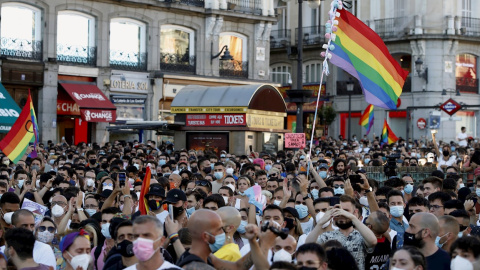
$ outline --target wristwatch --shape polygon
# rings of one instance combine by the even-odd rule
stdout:
[[[368,193],[372,191],[372,187],[369,187],[369,189],[367,189],[366,188],[365,193]]]

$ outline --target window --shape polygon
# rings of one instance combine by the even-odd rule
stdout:
[[[235,61],[246,61],[247,59],[247,38],[241,34],[225,32],[220,34],[219,44],[219,48],[220,50],[223,46],[227,45],[230,52],[230,53]]]
[[[468,18],[472,17],[472,0],[462,0],[462,17]],[[469,27],[469,25],[464,25],[467,27]]]
[[[6,3],[1,5],[1,47],[2,55],[13,58],[36,60],[42,60],[41,20],[41,11],[33,6],[17,3]]]
[[[292,69],[291,71],[291,66],[283,65],[278,65],[273,67],[272,66],[270,74],[271,76],[271,80],[276,83],[279,83],[283,85],[287,85],[292,83],[291,80],[291,75]]]
[[[461,90],[459,91],[465,92],[478,93],[478,79],[476,74],[477,72],[477,56],[470,54],[460,54],[456,56],[456,71],[455,69],[456,77],[456,89]]]
[[[111,20],[110,27],[110,66],[114,68],[136,70],[147,70],[146,37],[146,25],[138,21],[126,18],[117,18]]]
[[[317,63],[312,63],[304,65],[304,74],[303,79],[305,83],[320,82],[320,80],[322,69],[322,63],[320,62],[315,62]]]
[[[172,25],[165,25],[161,27],[160,41],[161,69],[164,70],[176,71],[195,72],[195,56],[194,31],[184,27]]]
[[[71,11],[63,11],[58,13],[57,24],[57,60],[60,62],[66,62],[91,65],[96,65],[95,31],[95,21],[93,17],[82,13]]]

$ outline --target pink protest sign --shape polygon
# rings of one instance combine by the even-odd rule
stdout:
[[[285,136],[285,148],[301,148],[301,149],[305,148],[306,144],[306,142],[305,133],[286,133]]]

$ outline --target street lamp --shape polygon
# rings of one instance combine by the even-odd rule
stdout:
[[[349,113],[348,120],[348,141],[350,140],[351,136],[351,95],[354,89],[354,83],[351,77],[349,79],[346,84],[346,86],[349,98],[349,104],[348,109]]]
[[[213,55],[213,41],[212,43],[212,52],[211,61],[212,63],[213,59],[218,58],[223,52],[225,50],[224,54],[220,57],[220,60],[224,61],[229,60],[233,60],[233,58],[230,53],[227,45],[223,46],[219,53],[215,55]]]
[[[419,56],[415,62],[415,69],[417,73],[418,77],[420,77],[424,79],[427,85],[428,83],[428,66],[423,72],[423,62]]]
[[[297,80],[296,84],[297,90],[290,96],[288,92],[293,90],[287,90],[287,95],[292,98],[294,97],[298,100],[307,100],[309,94],[311,98],[311,91],[303,90],[303,40],[304,42],[302,17],[303,19],[302,10],[302,5],[304,1],[308,2],[310,8],[315,8],[321,5],[322,0],[298,0],[298,22],[297,45],[298,54],[297,57]],[[297,103],[296,122],[296,133],[303,133],[303,104]]]

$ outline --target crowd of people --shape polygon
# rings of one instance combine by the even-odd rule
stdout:
[[[103,145],[39,143],[35,150],[31,145],[20,161],[14,164],[4,155],[0,160],[0,269],[96,269],[268,269],[283,270],[298,269],[407,270],[480,269],[480,229],[479,225],[480,167],[480,153],[475,141],[460,137],[454,142],[437,141],[434,133],[431,141],[399,141],[391,145],[381,145],[379,140],[331,138],[315,140],[311,148],[279,151],[275,153],[251,152],[245,154],[189,149],[175,149],[172,144],[145,143],[117,141]],[[420,180],[411,174],[390,174],[387,180],[372,179],[365,170],[367,166],[409,167],[420,166],[437,167],[430,175]],[[151,172],[150,185],[145,188],[147,173]]]

